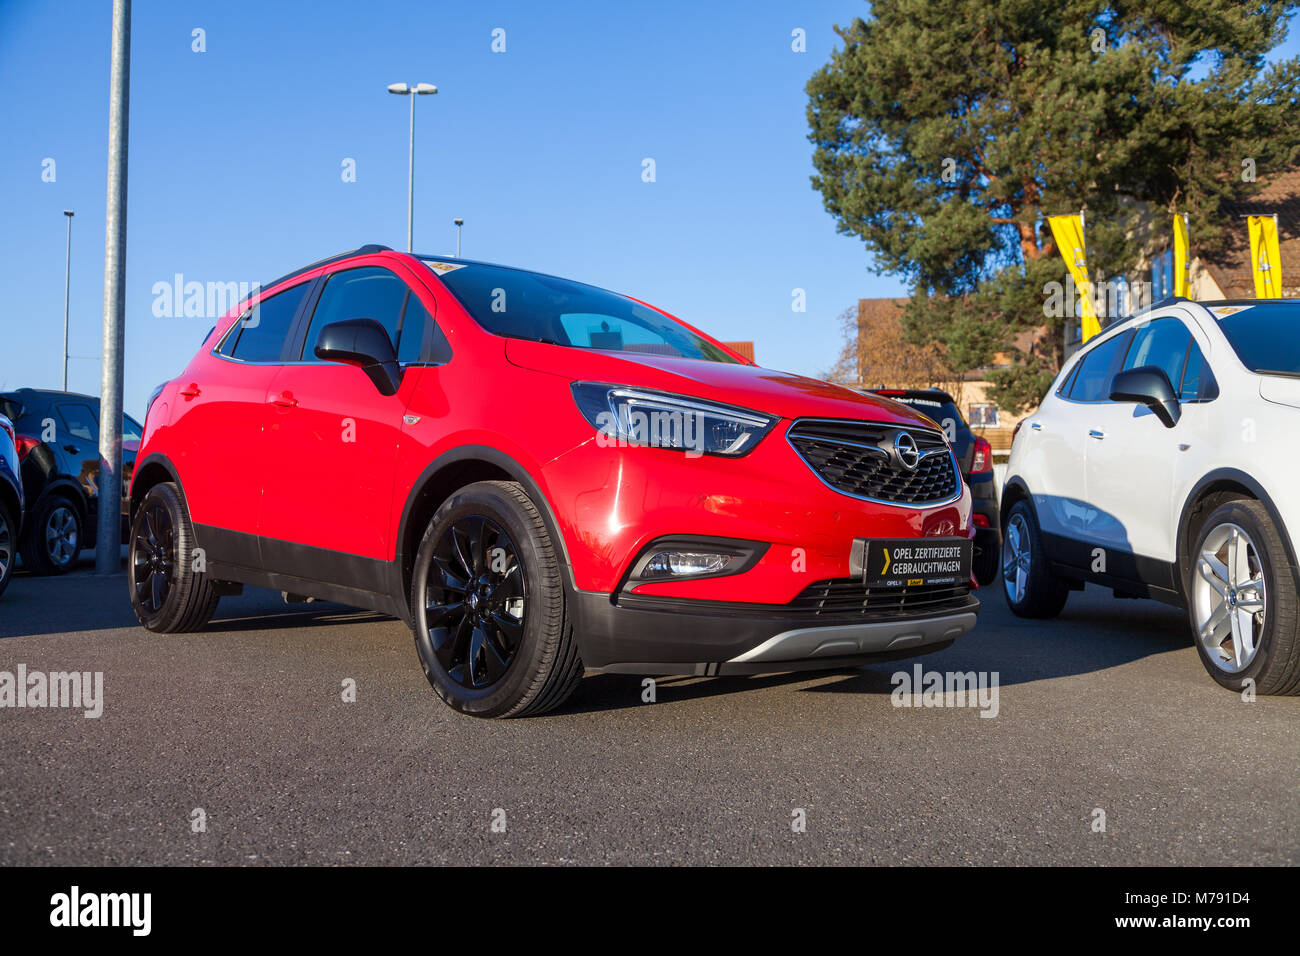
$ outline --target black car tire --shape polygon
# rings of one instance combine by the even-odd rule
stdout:
[[[153,486],[144,497],[133,518],[129,545],[127,575],[131,604],[142,626],[151,631],[165,633],[181,633],[202,630],[214,613],[220,598],[207,574],[200,570],[202,563],[195,551],[195,537],[189,515],[178,488],[174,483],[165,482]]]
[[[1260,695],[1300,695],[1300,612],[1296,577],[1286,546],[1266,508],[1258,500],[1240,499],[1224,504],[1211,513],[1199,530],[1193,551],[1188,557],[1188,611],[1193,640],[1207,672],[1223,687],[1238,691],[1252,685]],[[1215,546],[1208,543],[1212,535],[1224,528],[1236,528],[1243,534],[1242,541],[1250,544],[1245,557],[1263,585],[1262,595],[1249,585],[1233,592],[1233,603],[1251,593],[1263,598],[1258,616],[1263,621],[1246,666],[1231,671],[1216,660],[1224,655],[1214,645],[1218,639],[1201,638],[1197,618],[1209,615],[1205,600],[1214,598],[1199,566],[1202,555]],[[1230,631],[1222,635],[1224,647],[1232,645],[1236,640]]]
[[[18,547],[25,567],[33,575],[57,575],[66,573],[75,567],[84,541],[82,516],[77,505],[69,499],[59,494],[47,494],[38,499],[26,519]],[[71,540],[71,551],[66,545]]]
[[[418,548],[410,594],[416,650],[427,679],[444,702],[461,713],[484,718],[534,716],[563,704],[577,686],[584,672],[566,603],[564,581],[556,550],[538,508],[517,482],[483,481],[464,487],[441,505],[429,523]]]
[[[972,569],[978,583],[982,587],[988,587],[1000,578],[1000,547],[994,546],[988,546],[978,551],[975,556]]]
[[[8,507],[0,501],[0,596],[4,593],[13,575],[17,554],[18,529]]]
[[[1042,541],[1042,536],[1032,508],[1026,500],[1015,503],[1008,513],[1002,532],[1003,546],[1001,551],[1002,563],[1003,593],[1012,612],[1020,617],[1036,619],[1054,618],[1061,613],[1069,594],[1069,583],[1052,574]],[[1013,576],[1018,567],[1024,573],[1022,581]]]

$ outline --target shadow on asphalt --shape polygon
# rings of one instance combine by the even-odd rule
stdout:
[[[946,650],[930,655],[844,669],[730,677],[658,677],[655,683],[675,700],[688,700],[805,683],[802,692],[889,695],[895,687],[891,675],[920,665],[924,671],[996,671],[1001,686],[1079,675],[1109,669],[1151,656],[1187,648],[1193,642],[1183,613],[1153,602],[1111,599],[1104,591],[1091,588],[1083,595],[1074,595],[1060,618],[1047,622],[1013,618],[999,594],[987,593],[979,627]],[[0,639],[138,626],[126,593],[125,575],[95,577],[92,564],[84,560],[80,568],[68,576],[51,578],[17,577],[0,600]],[[396,620],[390,616],[325,602],[285,606],[277,593],[249,587],[243,595],[224,598],[206,632],[237,633],[286,628],[347,626]],[[555,714],[593,712],[626,708],[640,703],[643,677],[596,673],[583,681],[574,697]]]
[[[980,626],[943,652],[854,668],[764,675],[708,678],[692,677],[656,678],[657,687],[677,702],[811,682],[799,692],[819,693],[889,695],[896,689],[892,676],[902,670],[910,674],[918,664],[923,671],[997,672],[999,687],[1103,671],[1147,657],[1185,649],[1193,644],[1183,612],[1148,601],[1112,599],[1101,590],[1089,590],[1086,605],[1075,595],[1060,618],[1050,621],[1030,621],[1013,618],[998,594],[988,594]],[[628,708],[640,702],[643,677],[602,674],[586,677],[575,694],[555,715],[576,714]]]
[[[126,575],[98,576],[93,573],[93,562],[83,558],[77,570],[63,576],[41,577],[19,574],[0,599],[0,639],[134,627],[139,626],[127,594]],[[326,602],[286,605],[277,592],[249,587],[242,595],[223,597],[212,622],[203,630],[210,633],[243,632],[273,629],[361,624],[396,620],[390,616]]]

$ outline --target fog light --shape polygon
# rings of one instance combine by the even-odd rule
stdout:
[[[678,577],[705,574],[714,574],[729,568],[736,555],[693,551],[659,551],[651,556],[642,568],[640,576],[644,578],[661,577]]]

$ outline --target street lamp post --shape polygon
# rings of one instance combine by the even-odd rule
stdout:
[[[66,392],[68,388],[67,375],[69,344],[69,303],[70,281],[70,251],[72,218],[75,214],[73,210],[65,210],[64,214],[67,219],[67,236],[65,256],[65,292],[63,338],[62,390]]]
[[[411,96],[410,107],[408,181],[408,213],[407,252],[413,251],[413,188],[414,166],[414,111],[415,95],[428,95],[438,93],[437,87],[433,84],[423,83],[414,84],[394,83],[387,87],[388,93]]]
[[[129,89],[131,0],[113,0],[110,82],[104,307],[100,413],[96,571],[100,575],[116,574],[121,570],[122,458],[121,452],[125,301]]]
[[[461,254],[461,228],[463,225],[464,220],[461,218],[455,218],[453,223],[457,226],[456,243],[456,258],[460,258]]]

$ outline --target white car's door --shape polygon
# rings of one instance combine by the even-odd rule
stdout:
[[[1106,550],[1093,556],[1106,565],[1092,570],[1145,579],[1161,574],[1161,578],[1150,582],[1171,588],[1173,580],[1163,580],[1163,570],[1139,559],[1146,558],[1171,566],[1176,562],[1176,531],[1181,503],[1174,494],[1180,459],[1200,437],[1198,423],[1204,409],[1194,404],[1186,405],[1178,423],[1169,428],[1147,407],[1136,403],[1108,401],[1094,406],[1088,427],[1086,495],[1098,514],[1087,530],[1087,542]],[[1163,370],[1181,399],[1194,399],[1203,362],[1202,353],[1186,323],[1177,315],[1165,315],[1136,326],[1119,371],[1150,365]]]
[[[1109,383],[1129,338],[1128,332],[1101,341],[1080,358],[1078,368],[1051,402],[1049,411],[1034,416],[1027,427],[1041,426],[1034,433],[1031,446],[1035,453],[1027,458],[1023,472],[1030,484],[1041,529],[1045,534],[1060,536],[1078,542],[1088,540],[1089,530],[1098,518],[1097,510],[1087,495],[1086,459],[1089,449],[1088,433],[1099,408],[1108,401]],[[1055,555],[1068,560],[1068,553]]]

